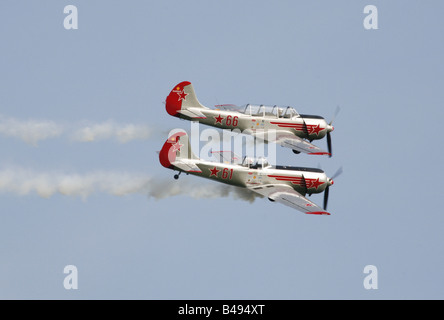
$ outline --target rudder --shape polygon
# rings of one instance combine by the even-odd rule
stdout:
[[[188,136],[186,132],[182,130],[176,131],[170,134],[159,153],[159,160],[161,165],[167,168],[173,168],[173,163],[178,159],[200,159],[191,151],[191,144]]]
[[[185,110],[189,108],[202,108],[206,109],[198,100],[195,93],[193,86],[190,81],[183,81],[175,86],[167,97],[166,100],[166,110],[170,115],[179,117],[180,110]]]

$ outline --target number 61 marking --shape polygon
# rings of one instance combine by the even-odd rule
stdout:
[[[231,180],[233,175],[233,169],[224,168],[222,172],[222,174],[221,178],[223,179],[227,179]]]

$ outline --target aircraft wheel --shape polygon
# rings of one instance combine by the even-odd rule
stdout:
[[[275,200],[271,198],[268,198],[269,201],[274,202],[275,202]]]
[[[292,149],[293,153],[298,154],[300,154],[300,151],[298,151],[293,149],[293,151]]]
[[[179,177],[179,175],[177,174],[176,175],[175,173],[174,178],[176,181]]]

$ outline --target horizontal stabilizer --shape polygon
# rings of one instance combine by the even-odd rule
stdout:
[[[184,159],[180,159],[172,163],[172,165],[176,167],[185,172],[202,172],[198,166],[192,161],[188,161]]]
[[[206,119],[206,116],[201,112],[198,109],[194,108],[190,108],[188,109],[183,109],[178,111],[178,113],[179,113],[186,116],[190,118],[205,119]]]

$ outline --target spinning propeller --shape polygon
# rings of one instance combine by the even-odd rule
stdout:
[[[327,132],[327,143],[328,151],[330,155],[328,156],[330,157],[332,156],[332,152],[331,137],[330,132],[334,130],[334,128],[332,125],[333,122],[335,118],[338,114],[340,110],[340,108],[341,107],[337,106],[335,113],[332,119],[329,124],[330,129]]]
[[[327,210],[327,206],[329,194],[329,186],[334,184],[333,178],[334,179],[340,175],[343,171],[342,167],[341,166],[331,178],[329,178],[328,184],[324,192],[324,210]]]

